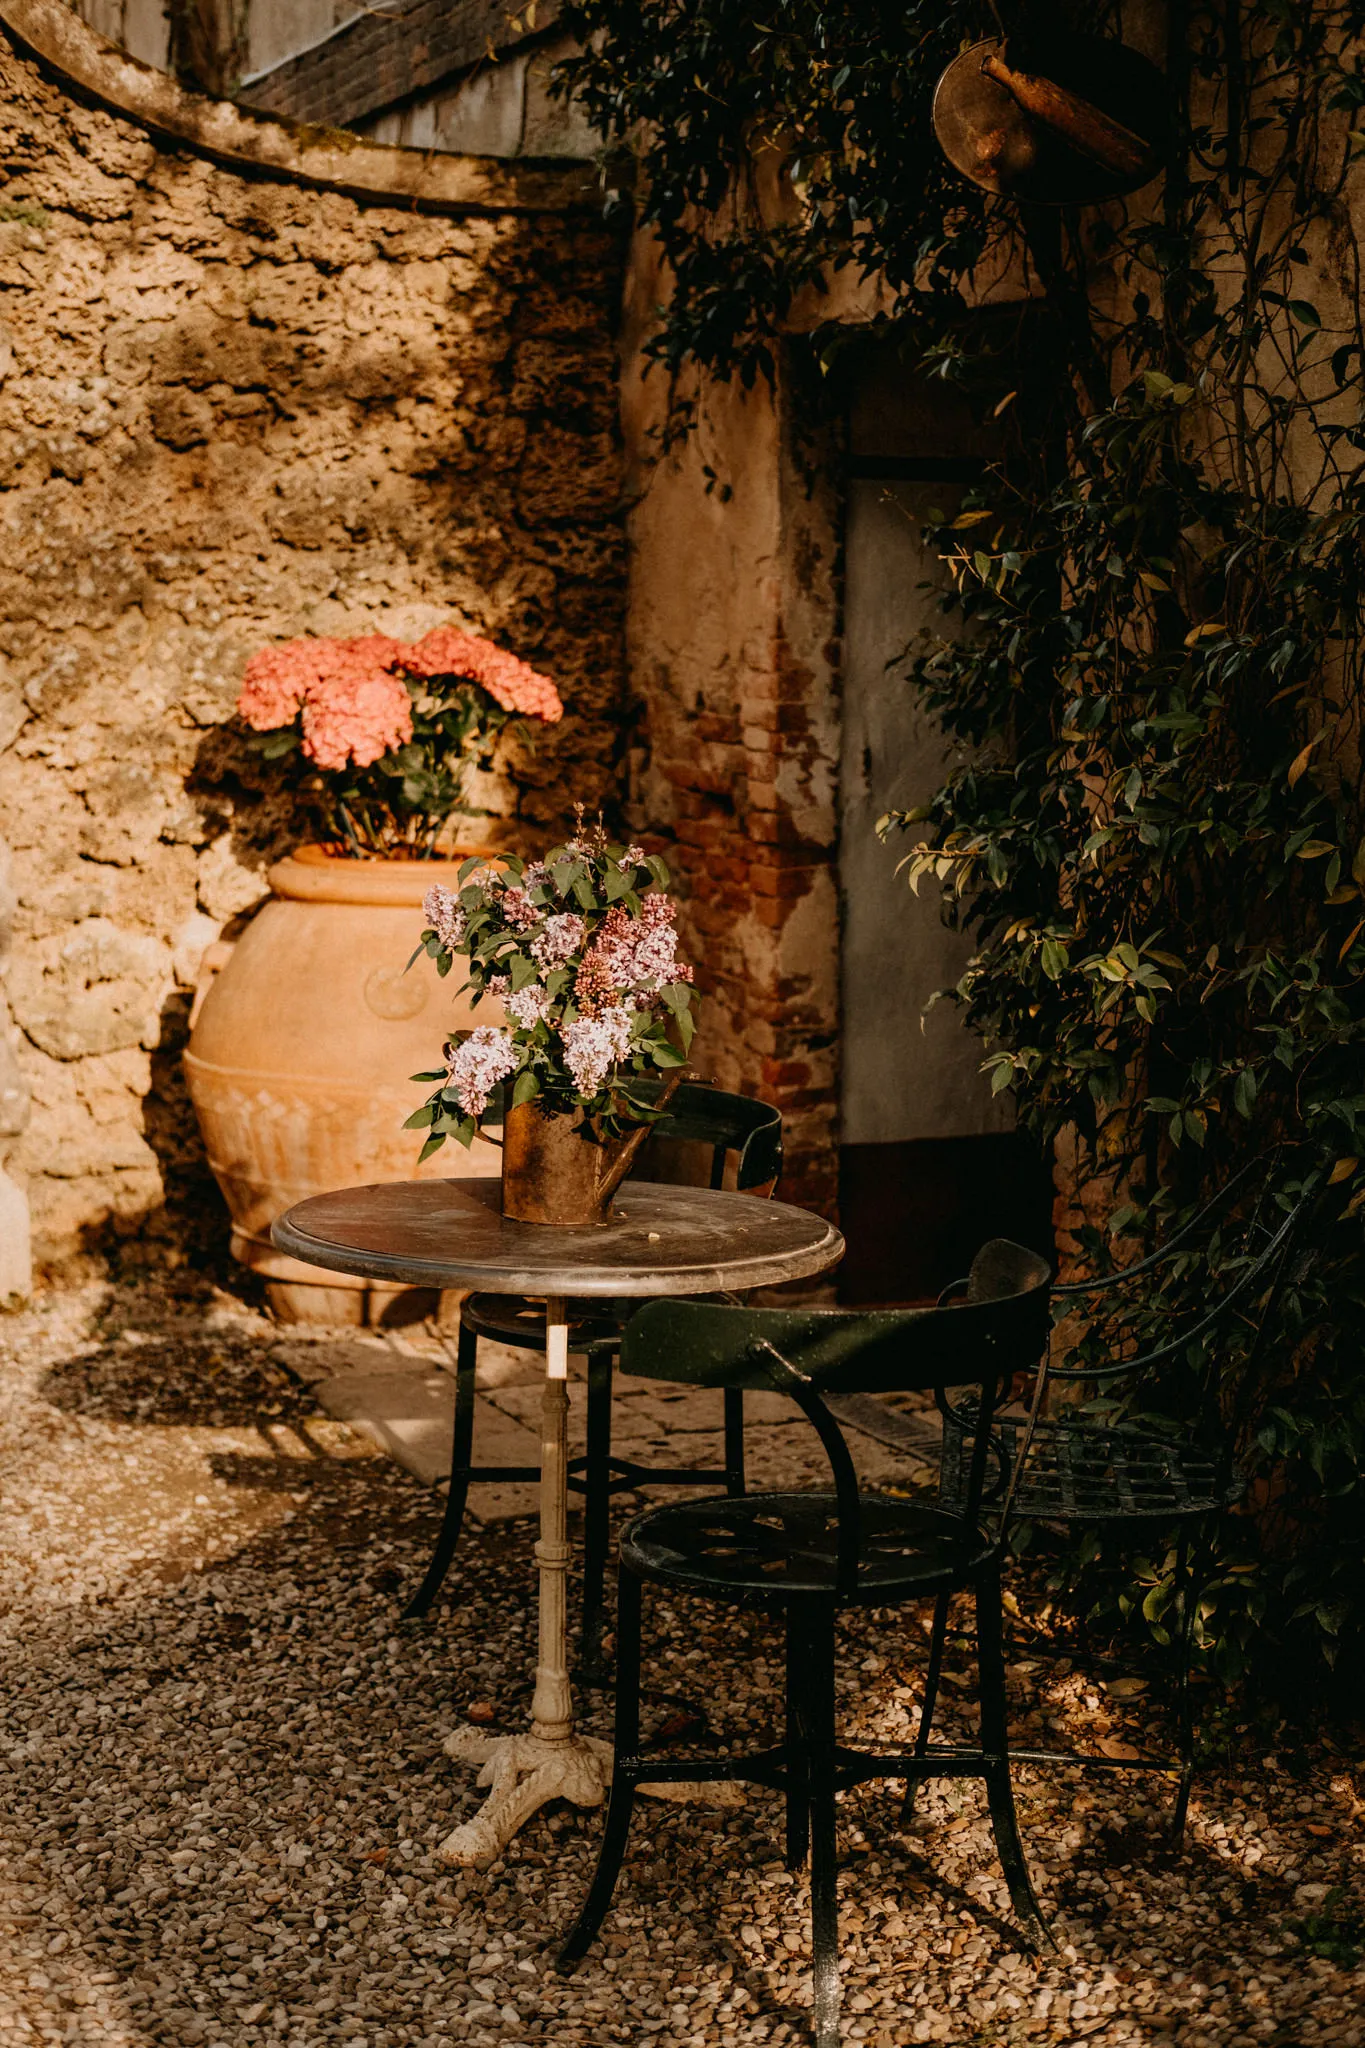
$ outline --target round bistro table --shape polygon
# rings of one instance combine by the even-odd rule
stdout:
[[[530,1816],[554,1797],[591,1807],[604,1799],[610,1776],[611,1745],[575,1733],[567,1645],[567,1377],[569,1300],[655,1298],[744,1290],[814,1275],[832,1266],[844,1252],[843,1238],[826,1220],[799,1208],[740,1193],[627,1181],[604,1227],[552,1227],[503,1219],[499,1180],[486,1178],[400,1182],[341,1190],[303,1200],[272,1225],[278,1249],[326,1270],[427,1288],[457,1288],[544,1300],[546,1325],[540,1492],[538,1654],[530,1732],[500,1738],[466,1726],[446,1739],[447,1754],[481,1766],[479,1781],[491,1794],[476,1816],[453,1831],[437,1852],[449,1863],[476,1867],[495,1857]]]

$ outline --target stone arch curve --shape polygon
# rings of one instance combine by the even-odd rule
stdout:
[[[75,98],[131,119],[155,138],[238,171],[391,205],[406,203],[420,213],[463,215],[576,211],[600,204],[600,192],[594,171],[584,165],[517,163],[369,143],[342,130],[319,130],[188,92],[169,76],[132,58],[94,31],[61,0],[0,0],[0,20],[13,42]]]

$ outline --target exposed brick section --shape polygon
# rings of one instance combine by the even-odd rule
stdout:
[[[783,1111],[786,1139],[783,1196],[833,1215],[837,1201],[838,959],[835,798],[838,754],[837,651],[827,638],[838,607],[832,508],[789,470],[761,399],[717,398],[706,447],[654,472],[636,515],[632,602],[632,682],[643,704],[635,818],[661,841],[686,894],[684,922],[706,996],[694,1058],[700,1073],[771,1101]],[[700,463],[723,447],[729,455],[734,501],[706,494]]]
[[[510,31],[508,0],[409,0],[407,5],[361,16],[321,43],[249,84],[237,96],[243,104],[308,123],[343,126],[390,107],[482,61],[491,50],[508,47],[518,40]],[[535,36],[541,36],[559,13],[554,0],[542,0],[536,11]]]
[[[76,104],[0,43],[0,153],[9,217],[0,226],[0,837],[14,848],[13,946],[0,999],[0,1038],[13,1018],[34,1113],[11,1166],[28,1177],[42,1253],[60,1260],[116,1228],[154,1242],[183,1245],[217,1209],[179,1075],[190,986],[206,943],[262,894],[264,868],[300,827],[226,729],[246,655],[265,642],[302,632],[415,634],[448,617],[495,636],[559,679],[570,713],[530,754],[513,752],[473,790],[479,840],[542,841],[566,825],[573,799],[611,804],[621,743],[623,574],[615,350],[619,251],[588,218],[530,214],[452,220],[241,176],[157,146],[134,122]]]

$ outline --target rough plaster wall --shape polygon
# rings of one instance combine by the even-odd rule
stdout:
[[[837,613],[836,524],[825,490],[812,492],[793,461],[790,424],[763,390],[747,395],[734,386],[709,394],[707,423],[678,456],[650,469],[642,458],[631,525],[630,679],[639,708],[640,743],[634,759],[634,823],[662,838],[686,896],[686,924],[706,996],[693,1062],[701,1074],[770,1100],[784,1111],[787,1155],[783,1194],[830,1210],[837,1196],[838,907],[835,865],[839,716],[836,647],[829,638]],[[627,356],[624,412],[628,448],[644,459],[664,398],[661,377],[639,378],[638,346],[659,296],[649,245],[638,244],[630,289],[632,352]],[[706,464],[715,464],[720,488],[707,492]]]
[[[40,1256],[61,1261],[117,1232],[184,1246],[217,1214],[179,1072],[189,992],[204,945],[262,894],[264,868],[301,830],[226,728],[245,656],[264,642],[301,632],[419,632],[449,616],[493,634],[559,677],[571,711],[562,728],[477,788],[481,838],[545,838],[576,799],[610,801],[620,740],[622,568],[615,386],[616,253],[594,224],[559,215],[442,220],[243,177],[159,149],[134,124],[76,105],[0,43],[0,154],[6,185],[0,264],[0,832],[13,850],[13,946],[4,972],[32,1118],[9,1164],[29,1188]]]

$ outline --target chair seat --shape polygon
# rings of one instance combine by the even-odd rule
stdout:
[[[940,1507],[895,1501],[864,1494],[861,1498],[861,1546],[856,1591],[837,1592],[837,1497],[831,1492],[801,1491],[694,1500],[651,1509],[629,1523],[621,1536],[621,1561],[638,1575],[722,1600],[782,1607],[801,1597],[836,1598],[840,1604],[879,1604],[897,1597],[958,1585],[990,1554],[986,1538]]]
[[[501,1296],[483,1293],[467,1296],[461,1307],[461,1321],[477,1335],[521,1349],[543,1352],[545,1345],[545,1303],[520,1296]],[[635,1304],[607,1302],[568,1303],[569,1351],[579,1351],[600,1345],[619,1346],[623,1325]]]
[[[1023,1517],[1069,1522],[1172,1521],[1203,1515],[1236,1503],[1245,1489],[1240,1478],[1227,1472],[1210,1453],[1195,1443],[1178,1444],[1133,1426],[1102,1426],[1041,1419],[1036,1426],[1013,1507]],[[949,1424],[944,1428],[939,1497],[950,1507],[965,1497],[969,1437]],[[1000,1495],[1018,1456],[1026,1421],[1023,1417],[999,1416],[991,1433],[1001,1461]]]

